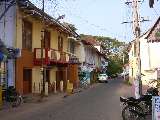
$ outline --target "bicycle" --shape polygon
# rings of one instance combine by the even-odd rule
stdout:
[[[16,107],[20,105],[22,98],[22,96],[17,92],[13,86],[9,86],[7,89],[2,89],[2,99],[3,103],[5,99],[6,102],[10,102],[12,105],[12,107]]]

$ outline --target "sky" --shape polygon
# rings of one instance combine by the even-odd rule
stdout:
[[[46,13],[50,15],[54,18],[56,19],[61,14],[65,14],[65,18],[60,20],[60,22],[65,22],[70,24],[74,24],[77,29],[79,30],[75,31],[79,34],[98,36],[109,37],[113,39],[117,39],[118,41],[128,43],[136,38],[134,34],[134,28],[133,23],[127,23],[121,24],[124,22],[129,22],[133,21],[133,12],[132,3],[126,4],[125,5],[125,1],[131,2],[133,0],[44,0],[44,7]],[[144,2],[139,2],[138,7],[139,5],[139,12],[140,18],[143,17],[146,21],[148,18],[153,21],[148,21],[142,22],[140,23],[141,35],[146,32],[154,25],[158,18],[160,14],[160,0],[155,0],[154,7],[152,8],[149,7],[149,0],[144,0]],[[31,2],[37,6],[37,7],[42,8],[42,3],[43,0],[30,0]]]

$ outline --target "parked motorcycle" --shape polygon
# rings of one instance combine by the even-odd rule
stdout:
[[[158,96],[158,92],[159,92],[157,88],[149,88],[147,91],[147,93],[143,95],[138,99],[132,97],[128,97],[126,98],[121,96],[120,99],[120,100],[122,103],[120,104],[127,105],[122,111],[122,116],[123,120],[138,120],[142,117],[144,117],[145,120],[145,116],[153,114],[152,113],[152,96]]]

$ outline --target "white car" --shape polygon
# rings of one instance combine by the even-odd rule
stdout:
[[[107,83],[108,82],[108,78],[107,74],[100,74],[99,77],[99,82],[106,82]]]

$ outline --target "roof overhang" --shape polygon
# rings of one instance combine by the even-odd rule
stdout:
[[[43,16],[44,20],[44,23],[47,25],[46,28],[53,28],[59,31],[61,31],[59,32],[67,35],[71,37],[81,38],[80,37],[75,31],[74,31],[68,28],[62,24],[56,19],[55,19],[41,10],[41,9],[38,8],[33,4],[29,1],[19,0],[17,0],[18,5],[20,6],[20,10],[24,12],[22,13],[25,13],[25,16],[19,17],[22,19],[27,17],[32,16],[37,20],[41,21]]]

